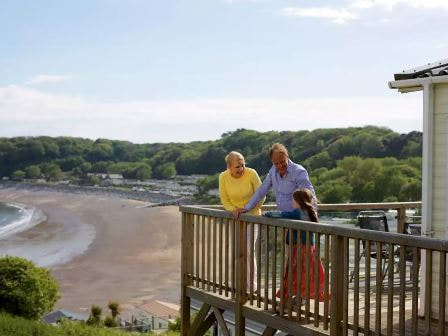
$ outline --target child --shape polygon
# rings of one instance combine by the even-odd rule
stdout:
[[[318,301],[324,301],[324,272],[321,260],[315,260],[314,234],[310,233],[310,250],[307,254],[306,245],[306,233],[302,231],[301,234],[301,274],[300,285],[302,298],[306,298],[306,259],[309,254],[310,262],[310,266],[309,270],[310,276],[309,282],[310,286],[310,299],[315,299],[314,278],[315,262],[319,262],[319,278]],[[298,189],[293,194],[293,206],[294,210],[281,212],[275,211],[266,212],[264,215],[268,217],[293,219],[314,222],[318,222],[318,216],[313,204],[313,195],[311,191],[307,189]],[[297,243],[297,231],[295,231],[292,241],[293,245],[292,268],[292,296],[297,295]],[[289,263],[287,259],[283,279],[284,297],[286,300],[289,296],[288,291],[288,267]],[[286,238],[286,243],[289,244],[289,231]],[[280,297],[280,290],[275,296]]]

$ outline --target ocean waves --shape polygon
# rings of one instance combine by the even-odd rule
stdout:
[[[45,222],[47,218],[43,211],[34,207],[28,205],[17,203],[7,202],[9,203],[0,203],[0,239],[4,239],[15,234],[28,230],[33,227],[41,223]]]

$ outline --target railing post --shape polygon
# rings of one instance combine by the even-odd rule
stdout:
[[[247,300],[246,291],[246,272],[247,274],[246,266],[247,242],[246,233],[247,235],[246,222],[238,220],[236,223],[236,242],[235,246],[236,266],[236,296],[235,319],[235,336],[245,336],[245,319],[243,315],[243,307]]]
[[[340,271],[344,268],[344,237],[333,235],[331,237],[331,286],[330,325],[330,336],[339,336],[343,334],[342,324],[343,314],[343,299],[344,288],[343,290],[344,282],[348,280],[344,278],[344,272]]]
[[[401,233],[401,234],[405,233],[406,212],[406,208],[402,207],[397,209],[397,233]]]
[[[187,336],[190,328],[190,298],[186,294],[187,285],[188,286],[192,284],[191,276],[193,272],[194,232],[194,215],[188,214],[182,211],[182,229],[181,252],[181,276],[182,274],[181,283],[181,336]]]

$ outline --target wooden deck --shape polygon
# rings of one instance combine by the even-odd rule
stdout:
[[[258,216],[243,216],[241,221],[235,221],[224,211],[202,207],[181,207],[183,217],[182,246],[182,335],[201,335],[216,322],[225,336],[230,334],[222,316],[224,310],[235,314],[235,335],[245,335],[245,318],[266,325],[263,335],[274,335],[278,329],[292,335],[445,335],[446,256],[448,241],[411,236],[402,234],[355,229],[297,221],[272,219]],[[316,250],[314,258],[321,259],[324,269],[325,296],[323,302],[316,302],[313,298],[303,299],[305,304],[290,305],[291,296],[276,298],[277,291],[291,293],[292,285],[290,280],[285,289],[280,279],[289,265],[289,280],[292,270],[289,257],[297,247],[300,259],[300,251],[309,251],[311,234],[314,234]],[[296,231],[307,233],[307,244],[287,245],[283,238],[288,230],[291,236]],[[421,279],[419,274],[421,258],[426,258],[427,265],[431,265],[423,278],[428,299],[421,308]],[[190,298],[194,298],[204,303],[195,321],[190,325]],[[310,275],[313,271],[308,260],[304,269],[300,267],[296,270],[299,280],[301,271],[306,273],[306,297],[310,297]],[[387,204],[391,208],[419,207],[419,203]],[[434,288],[432,276],[432,265],[442,275]],[[431,301],[432,293],[438,293],[440,299],[437,308]],[[424,318],[418,318],[418,310],[424,311]],[[317,275],[314,282],[317,288],[320,279]],[[254,228],[258,228],[258,235],[254,235]],[[254,278],[254,268],[259,269]],[[363,249],[366,256],[360,258]],[[370,209],[365,204],[362,209]]]

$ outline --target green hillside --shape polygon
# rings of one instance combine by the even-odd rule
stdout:
[[[213,175],[225,169],[224,157],[230,150],[236,150],[245,155],[248,166],[255,168],[262,177],[272,166],[267,156],[268,149],[272,143],[281,142],[289,149],[292,160],[301,164],[307,168],[315,185],[320,199],[325,202],[398,200],[403,201],[420,199],[422,138],[421,132],[412,132],[405,134],[399,134],[387,128],[367,126],[304,131],[264,132],[242,129],[223,134],[219,140],[187,143],[171,143],[135,144],[128,142],[103,139],[92,140],[67,137],[30,137],[0,138],[0,176],[8,176],[15,179],[44,177],[49,181],[59,179],[62,172],[68,172],[73,180],[81,180],[89,173],[121,173],[125,178],[146,179],[150,177],[159,178],[169,178],[176,175],[201,174]]]

